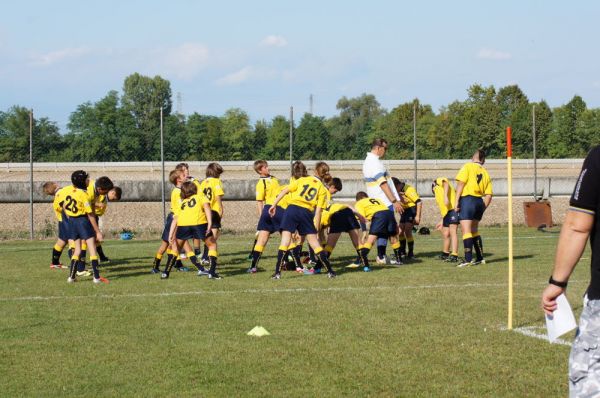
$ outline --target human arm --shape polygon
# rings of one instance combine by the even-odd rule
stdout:
[[[451,205],[453,206],[455,205],[450,203],[449,194],[449,182],[444,179],[442,183],[444,195],[444,204],[447,206]]]
[[[269,213],[272,218],[275,215],[276,211],[276,207],[277,205],[286,194],[290,192],[290,188],[286,187],[281,191],[275,199],[269,210]]]
[[[218,204],[218,208],[220,209],[219,215],[221,216],[222,219],[224,213],[224,209],[223,204],[222,195],[217,195],[216,200]]]
[[[257,206],[257,210],[258,216],[260,219],[264,205],[264,201],[262,200],[257,200],[256,202]]]
[[[348,205],[348,209],[349,207],[358,218],[360,223],[366,224],[368,222],[366,218],[356,210],[356,208],[350,205]]]
[[[322,210],[324,210],[320,207],[318,205],[315,209],[315,215],[313,220],[314,222],[315,228],[316,226],[317,231],[320,229],[321,221]]]
[[[387,181],[384,181],[384,182],[380,184],[380,187],[390,202],[392,203],[394,210],[400,214],[403,212],[403,207],[402,209],[401,201],[397,199],[395,195],[393,193]]]
[[[484,195],[483,199],[485,208],[487,209],[490,204],[492,200],[492,195],[487,194],[489,195]]]
[[[459,201],[465,186],[465,183],[461,181],[457,181],[456,195],[455,202],[453,205],[455,211],[460,212]]]
[[[422,202],[420,199],[416,204],[416,215],[414,221],[414,225],[418,225],[420,224],[422,209]]]
[[[103,235],[100,230],[98,224],[94,215],[94,213],[88,213],[87,215],[90,222],[95,232],[97,242],[102,242],[103,240]]]
[[[569,210],[561,230],[555,257],[554,267],[551,275],[554,280],[560,282],[567,282],[570,276],[578,262],[583,252],[594,223],[594,216],[590,214],[579,211]],[[551,315],[553,311],[557,309],[556,298],[567,289],[549,283],[542,293],[542,307],[547,315]]]
[[[173,220],[172,220],[169,232],[169,242],[173,244],[175,243],[176,232],[177,226],[178,217],[177,215],[173,215]]]

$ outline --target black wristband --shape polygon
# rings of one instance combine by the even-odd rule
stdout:
[[[397,202],[397,199],[393,199],[391,203],[393,204]]]
[[[552,278],[552,276],[550,276],[548,283],[554,285],[558,287],[565,288],[567,287],[568,283],[568,281],[564,281],[564,282],[557,281]]]

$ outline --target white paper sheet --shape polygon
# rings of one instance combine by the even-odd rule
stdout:
[[[546,315],[546,322],[548,338],[551,343],[555,342],[562,335],[574,329],[577,325],[569,303],[565,295],[562,294],[556,298],[557,308],[551,316]]]

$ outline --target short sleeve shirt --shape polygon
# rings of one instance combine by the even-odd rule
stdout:
[[[379,199],[388,207],[392,204],[387,197],[381,188],[382,183],[387,182],[388,185],[391,191],[397,200],[401,200],[389,175],[381,159],[373,153],[369,152],[363,164],[363,175],[367,190],[368,197]]]
[[[591,150],[584,161],[581,171],[570,200],[570,211],[578,211],[594,216],[594,225],[590,237],[590,242],[592,251],[591,270],[591,281],[588,290],[588,297],[591,301],[600,299],[600,240],[599,236],[600,230],[600,197],[600,145]]]

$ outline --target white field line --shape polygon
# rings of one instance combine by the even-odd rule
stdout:
[[[32,296],[10,297],[0,297],[0,302],[39,301],[62,300],[83,299],[87,298],[98,299],[144,298],[213,295],[257,294],[301,293],[312,292],[353,292],[381,290],[401,290],[424,289],[449,289],[472,288],[493,288],[506,287],[506,283],[468,283],[464,284],[447,284],[425,285],[391,286],[338,287],[315,288],[283,288],[261,289],[221,290],[212,291],[206,290],[201,290],[178,292],[142,293],[106,294],[100,294],[69,296]],[[575,284],[580,281],[570,281],[571,284]]]
[[[516,328],[512,331],[522,334],[526,336],[535,338],[549,342],[547,334],[538,332],[541,328],[543,330],[546,328],[542,326],[531,326],[527,327]],[[572,346],[572,343],[562,339],[558,339],[553,343],[549,344],[556,344],[568,346]],[[505,331],[509,330],[505,326],[499,329]]]

